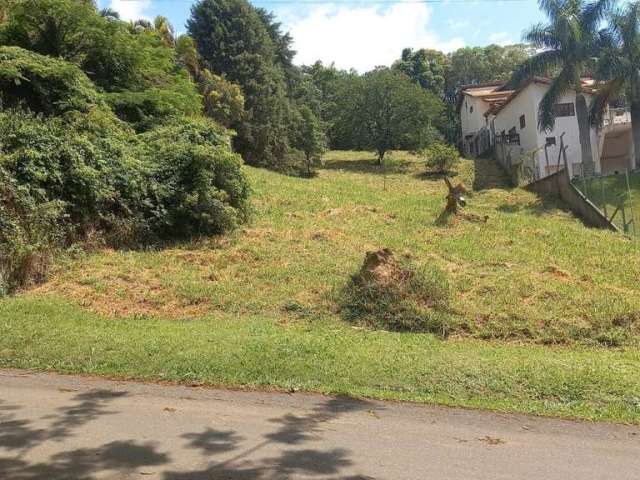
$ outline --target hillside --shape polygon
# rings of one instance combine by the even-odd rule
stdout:
[[[466,210],[473,218],[442,218],[446,188],[441,178],[425,174],[422,163],[410,154],[393,153],[386,182],[368,153],[330,152],[318,176],[307,180],[245,166],[254,189],[253,223],[229,236],[152,251],[98,250],[61,259],[47,283],[0,302],[0,321],[9,334],[0,338],[0,365],[231,385],[252,385],[325,391],[542,413],[636,421],[640,418],[640,381],[635,373],[639,364],[640,304],[637,281],[640,276],[639,244],[614,233],[586,228],[578,219],[522,190],[508,188],[498,169],[488,160],[464,161],[457,176],[473,189]],[[454,293],[451,305],[453,316],[444,341],[429,334],[371,332],[348,324],[339,316],[335,296],[359,267],[367,250],[386,247],[421,264],[434,264],[446,273]]]
[[[99,313],[121,316],[147,314],[173,318],[192,317],[219,312],[268,315],[277,318],[296,316],[333,316],[332,296],[358,268],[367,251],[386,246],[399,254],[407,254],[420,263],[433,263],[447,271],[455,293],[453,308],[462,320],[453,333],[492,338],[530,338],[544,342],[599,341],[605,344],[626,343],[639,332],[640,296],[636,295],[640,266],[638,245],[617,234],[585,228],[580,221],[520,189],[509,189],[499,171],[489,160],[466,161],[460,169],[460,178],[474,190],[467,211],[478,216],[477,221],[441,218],[446,190],[443,180],[425,175],[421,164],[408,155],[396,154],[391,161],[386,192],[383,188],[383,178],[366,153],[331,153],[317,179],[292,178],[247,166],[255,193],[254,223],[232,236],[155,252],[121,252],[107,251],[63,263],[50,282],[33,293],[48,292],[71,300]]]

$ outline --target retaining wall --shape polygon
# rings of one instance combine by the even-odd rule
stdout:
[[[619,231],[619,229],[605,217],[603,213],[590,201],[571,183],[566,168],[553,174],[533,182],[524,187],[527,190],[543,196],[559,198],[577,215],[581,217],[586,224],[593,227],[609,229],[615,231]]]

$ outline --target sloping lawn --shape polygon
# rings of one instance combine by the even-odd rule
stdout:
[[[160,251],[104,251],[61,259],[48,283],[0,302],[0,366],[34,368],[235,386],[253,386],[298,389],[640,423],[640,294],[640,252],[638,243],[610,232],[585,228],[579,220],[526,192],[508,188],[498,169],[489,160],[463,161],[457,176],[472,188],[466,218],[442,216],[446,187],[440,177],[426,174],[418,158],[399,152],[392,155],[384,176],[369,153],[331,152],[317,178],[294,178],[246,167],[254,186],[254,222],[229,237],[172,246]],[[435,265],[446,273],[452,288],[451,319],[444,339],[437,335],[369,331],[350,325],[341,318],[335,302],[338,292],[359,267],[367,251],[386,246],[418,263]]]

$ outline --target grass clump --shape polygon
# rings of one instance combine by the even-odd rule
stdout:
[[[352,277],[342,293],[340,301],[340,308],[343,315],[347,320],[378,329],[394,331],[428,332],[446,336],[449,329],[450,316],[448,312],[450,292],[448,279],[443,271],[433,266],[419,266],[407,258],[397,259],[389,249],[382,249],[368,253],[360,270]]]

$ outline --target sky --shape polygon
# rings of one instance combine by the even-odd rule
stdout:
[[[253,4],[275,12],[284,29],[290,32],[294,40],[294,49],[298,52],[294,62],[298,64],[310,64],[320,59],[326,64],[333,62],[340,68],[354,68],[362,73],[380,65],[389,65],[399,57],[403,48],[433,48],[448,52],[464,46],[482,46],[494,43],[502,45],[520,42],[523,31],[532,24],[544,20],[535,0],[427,0],[435,3],[419,3],[414,0],[336,0],[332,1],[254,0]],[[159,14],[167,16],[179,34],[186,32],[185,24],[194,0],[98,0],[100,8],[110,7],[119,12],[124,19],[152,18]]]

